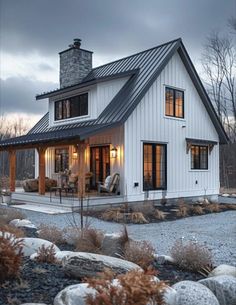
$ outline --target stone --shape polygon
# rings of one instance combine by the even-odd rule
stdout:
[[[221,276],[217,276],[204,279],[199,281],[199,282],[207,287],[214,293],[218,300],[220,304],[221,305],[236,305],[236,278],[232,276],[226,275],[219,275]]]
[[[209,277],[217,276],[222,275],[230,275],[236,277],[236,268],[235,266],[225,265],[227,264],[223,264],[221,265],[220,265],[211,271],[208,276]]]
[[[164,304],[169,305],[176,305],[177,291],[171,287],[167,287],[164,292],[163,295]]]
[[[120,257],[121,254],[122,256],[123,251],[122,240],[121,242],[120,234],[106,234],[103,239],[101,247],[101,251],[104,255]]]
[[[174,258],[170,257],[172,256],[165,255],[161,255],[155,254],[155,260],[158,264],[162,264],[161,265],[166,263],[166,262],[170,263],[175,264],[175,262]]]
[[[45,240],[38,238],[19,238],[23,240],[23,255],[26,256],[30,256],[36,252],[37,252],[39,248],[43,245],[46,247],[53,245],[56,253],[57,252],[61,250],[54,244],[46,240]]]
[[[103,272],[105,268],[109,268],[113,270],[116,274],[125,273],[131,270],[136,269],[143,270],[139,266],[131,262],[117,258],[108,256],[90,253],[80,252],[75,252],[66,256],[62,260],[62,264],[64,272],[69,276],[75,278],[93,277],[97,275],[98,272]]]
[[[81,284],[77,284],[68,286],[57,294],[54,300],[53,305],[86,305],[85,299],[88,294],[93,294],[93,296],[96,292],[96,290],[92,288],[89,288],[87,283],[83,283]]]
[[[176,295],[176,299],[175,303],[170,304],[166,303],[169,305],[219,305],[219,303],[216,297],[212,292],[212,291],[205,286],[197,282],[189,281],[182,281],[173,285],[172,288],[176,290],[177,294]]]
[[[230,195],[226,193],[222,194],[221,196],[225,197],[229,197]]]
[[[22,228],[26,227],[24,228],[36,229],[36,227],[30,220],[24,219],[15,219],[11,221],[10,222],[9,224],[16,227],[24,227]]]

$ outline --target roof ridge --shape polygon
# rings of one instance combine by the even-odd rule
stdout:
[[[183,40],[179,37],[180,38],[174,39],[172,40],[167,42],[145,50],[135,53],[131,55],[126,56],[116,60],[110,62],[96,67],[92,69],[89,73],[89,74],[95,70],[102,67],[109,65],[122,60],[125,59],[147,52],[157,48],[165,46],[165,45],[173,43],[178,41],[182,41]]]

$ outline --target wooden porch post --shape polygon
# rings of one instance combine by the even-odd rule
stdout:
[[[85,194],[85,154],[86,146],[88,146],[84,143],[82,143],[78,145],[78,149],[79,163],[79,171],[78,188],[79,190],[78,195],[80,198],[84,196]]]
[[[41,195],[45,195],[45,153],[47,148],[43,147],[38,147],[37,149],[39,157],[39,188],[38,193]]]
[[[16,151],[14,150],[10,150],[9,153],[10,169],[9,167],[10,184],[10,191],[13,192],[15,191],[15,187],[16,171]]]

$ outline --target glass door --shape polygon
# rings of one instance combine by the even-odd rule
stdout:
[[[110,175],[110,147],[108,146],[98,146],[94,147],[90,147],[90,170],[93,174],[92,178],[91,179],[91,186],[90,184],[91,189],[97,189],[97,185],[99,181],[104,183],[105,178]]]

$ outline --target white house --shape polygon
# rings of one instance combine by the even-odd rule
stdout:
[[[146,199],[153,199],[204,196],[202,195],[215,196],[219,193],[219,145],[227,143],[228,138],[216,114],[209,98],[181,40],[177,39],[144,51],[92,69],[92,52],[80,48],[80,40],[75,39],[74,44],[60,54],[60,89],[35,96],[37,100],[43,100],[42,103],[48,102],[48,111],[27,135],[0,142],[0,150],[9,150],[11,159],[11,187],[14,191],[14,153],[16,149],[36,148],[39,156],[36,165],[36,177],[39,177],[39,194],[45,195],[45,176],[52,177],[70,168],[80,176],[80,188],[85,188],[85,181],[83,177],[87,172],[92,172],[89,189],[96,189],[99,181],[104,181],[106,177],[115,173],[120,174],[119,193],[116,189],[116,202],[139,201]]]

